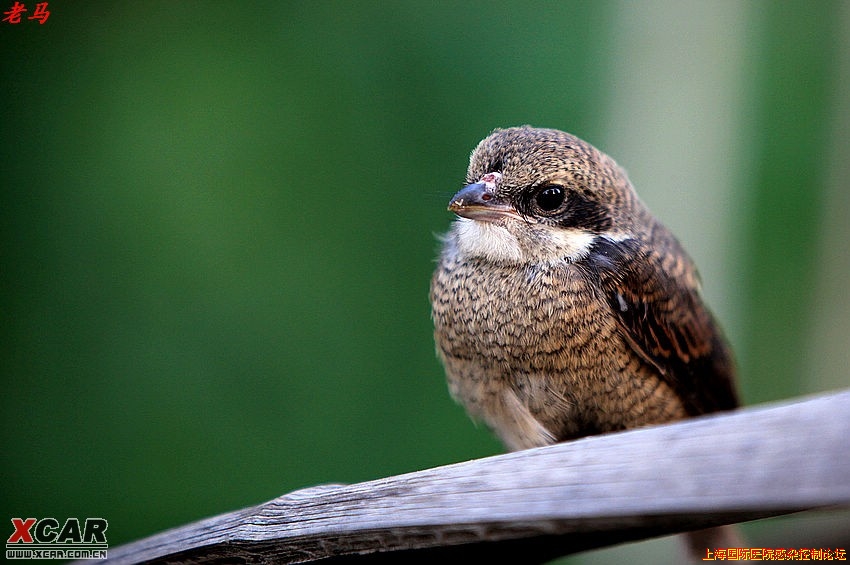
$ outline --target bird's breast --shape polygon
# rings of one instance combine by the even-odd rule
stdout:
[[[437,350],[446,370],[450,390],[474,418],[485,421],[511,450],[537,446],[574,437],[667,421],[686,416],[681,402],[653,369],[638,356],[625,339],[598,282],[581,262],[535,265],[498,264],[457,254],[450,246],[445,250],[432,280],[431,295]]]
[[[511,449],[542,445],[588,433],[597,427],[591,422],[596,416],[586,407],[599,405],[613,387],[618,387],[625,366],[637,363],[619,336],[612,313],[591,279],[581,266],[569,262],[545,267],[500,265],[447,253],[443,255],[432,281],[431,296],[437,348],[446,370],[450,390],[474,418],[485,421]]]
[[[559,264],[535,265],[494,264],[480,259],[465,259],[459,256],[443,256],[432,282],[432,301],[438,348],[447,357],[475,358],[483,365],[502,367],[506,370],[578,370],[589,365],[588,358],[598,353],[615,331],[615,323],[609,307],[592,280],[580,265],[565,261]]]

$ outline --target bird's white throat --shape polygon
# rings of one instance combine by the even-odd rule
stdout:
[[[499,224],[462,218],[457,218],[447,238],[455,243],[456,251],[463,257],[478,258],[497,263],[528,264],[543,264],[565,261],[577,261],[587,255],[597,236],[588,231],[571,228],[560,228],[539,224],[524,224],[513,229]]]

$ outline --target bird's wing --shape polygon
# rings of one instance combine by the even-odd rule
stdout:
[[[734,381],[734,367],[729,350],[717,324],[699,297],[695,272],[684,252],[672,236],[665,234],[650,246],[636,239],[615,241],[599,237],[586,261],[592,275],[597,276],[606,298],[617,319],[624,338],[645,361],[656,367],[662,377],[684,400],[686,408],[692,415],[735,408],[738,404]],[[657,249],[659,244],[668,248]]]

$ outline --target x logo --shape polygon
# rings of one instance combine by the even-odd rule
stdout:
[[[15,530],[14,532],[7,541],[7,543],[16,543],[20,541],[24,543],[33,543],[33,539],[30,530],[36,522],[36,518],[29,518],[25,520],[18,518],[12,518],[11,520]]]

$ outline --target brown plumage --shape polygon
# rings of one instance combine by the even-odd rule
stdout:
[[[450,202],[450,209],[460,216],[446,236],[438,267],[432,279],[431,294],[437,351],[445,367],[451,392],[474,418],[483,420],[511,450],[529,448],[583,436],[660,423],[737,406],[732,358],[721,332],[700,298],[697,270],[674,236],[649,213],[634,191],[624,172],[612,159],[580,139],[560,131],[523,127],[493,131],[472,153],[465,186]]]

